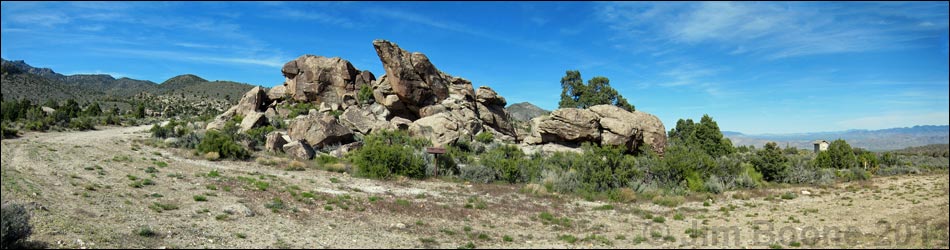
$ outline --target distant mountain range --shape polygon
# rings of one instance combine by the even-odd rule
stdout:
[[[723,135],[732,140],[734,146],[747,145],[752,145],[760,149],[766,142],[773,141],[777,143],[782,147],[791,146],[801,149],[809,149],[813,148],[812,142],[816,140],[823,140],[832,141],[836,139],[844,139],[853,147],[857,147],[875,151],[897,150],[909,147],[922,146],[932,144],[947,144],[950,139],[950,125],[925,125],[921,126],[875,130],[851,130],[830,132],[748,135],[737,132],[723,131]]]
[[[145,93],[153,96],[170,95],[177,95],[183,98],[187,96],[196,99],[222,99],[234,104],[248,91],[255,86],[249,84],[227,81],[208,81],[195,75],[187,74],[174,77],[167,80],[161,84],[157,84],[151,81],[133,79],[125,77],[117,79],[110,75],[102,74],[90,74],[62,75],[49,68],[37,68],[30,65],[21,60],[11,61],[0,59],[0,69],[2,69],[2,90],[3,100],[28,99],[36,103],[41,103],[51,99],[59,101],[70,99],[81,101],[112,99],[124,99]]]
[[[550,113],[552,111],[545,110],[535,105],[528,102],[522,102],[520,103],[512,104],[506,108],[512,118],[521,121],[528,121],[535,117],[545,115]]]

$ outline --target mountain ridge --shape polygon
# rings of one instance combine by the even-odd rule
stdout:
[[[917,125],[909,127],[899,127],[875,130],[859,129],[852,129],[840,131],[834,131],[803,133],[771,134],[748,134],[732,131],[722,131],[723,135],[733,141],[734,146],[751,145],[761,148],[766,142],[773,141],[784,147],[786,145],[797,147],[801,149],[808,149],[812,147],[811,143],[816,140],[825,140],[830,141],[841,138],[847,141],[850,145],[874,151],[894,150],[917,146],[923,146],[933,144],[946,144],[950,139],[950,125]]]
[[[193,74],[184,74],[172,77],[159,84],[148,80],[140,80],[126,77],[116,78],[108,74],[85,74],[63,75],[50,68],[33,67],[22,60],[8,60],[0,58],[2,64],[4,85],[3,96],[4,100],[26,98],[38,102],[42,102],[48,99],[58,100],[71,98],[77,99],[127,98],[143,93],[155,95],[172,94],[191,94],[197,98],[199,94],[210,97],[221,97],[231,102],[235,102],[247,91],[255,86],[249,84],[231,81],[210,81]]]

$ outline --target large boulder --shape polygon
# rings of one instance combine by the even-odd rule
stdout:
[[[263,112],[252,112],[243,118],[242,122],[240,124],[238,131],[239,132],[243,133],[255,128],[262,126],[266,126],[268,123],[268,119]]]
[[[303,55],[285,64],[281,71],[286,79],[285,83],[286,91],[294,100],[305,102],[312,102],[318,104],[326,102],[341,105],[347,105],[348,100],[352,100],[350,105],[355,104],[355,97],[361,86],[369,86],[375,78],[369,71],[358,71],[349,61],[336,57],[332,58],[310,55]]]
[[[255,87],[246,93],[237,104],[218,116],[211,122],[207,125],[206,129],[214,129],[219,130],[223,128],[225,124],[236,116],[240,115],[241,116],[246,117],[251,114],[259,112],[264,112],[267,108],[268,104],[270,103],[266,92],[260,87]]]
[[[420,136],[428,139],[432,142],[434,146],[439,147],[450,145],[460,139],[471,141],[480,128],[478,121],[469,120],[459,117],[458,113],[445,112],[425,117],[413,122],[409,127],[410,136]]]
[[[598,105],[590,108],[590,110],[600,116],[600,124],[604,130],[604,137],[603,144],[612,145],[626,145],[631,150],[635,150],[644,144],[650,145],[654,152],[661,155],[664,153],[666,142],[666,132],[665,127],[658,117],[644,112],[637,111],[629,112],[612,105]],[[607,140],[607,133],[614,134],[617,139]]]
[[[313,148],[304,141],[300,140],[296,140],[282,146],[284,152],[285,152],[292,157],[297,159],[304,160],[309,160],[313,158],[315,154]]]
[[[505,108],[507,103],[504,97],[499,96],[495,91],[490,88],[482,85],[476,92],[476,99],[477,111],[481,120],[489,127],[496,133],[495,137],[504,140],[517,140],[517,135],[514,127],[510,120],[510,116]]]
[[[381,113],[374,114],[372,107],[361,108],[355,105],[347,108],[339,118],[343,125],[354,131],[365,135],[378,128],[385,127],[389,124],[386,120],[386,115],[388,112],[377,111]]]
[[[391,90],[387,94],[391,93],[397,96],[409,113],[415,113],[418,117],[418,110],[426,106],[436,104],[448,97],[449,91],[448,87],[451,79],[446,79],[446,75],[438,70],[423,53],[411,53],[402,49],[394,43],[384,40],[374,40],[373,44],[386,72],[385,84],[389,85]],[[412,119],[416,117],[406,117]]]
[[[285,99],[288,95],[287,91],[287,87],[283,85],[279,85],[274,87],[267,91],[267,95],[268,99],[273,100],[281,100]]]
[[[265,145],[265,150],[272,152],[283,152],[283,146],[289,142],[284,138],[284,134],[280,132],[274,131],[269,133],[265,137],[266,140]]]
[[[528,145],[552,143],[571,145],[577,145],[584,142],[590,142],[601,145],[623,145],[631,152],[638,150],[644,144],[649,145],[653,151],[660,155],[664,153],[667,138],[664,125],[656,116],[638,111],[630,112],[611,105],[598,105],[587,109],[566,108],[556,110],[549,115],[537,117],[531,120],[531,134],[522,141]]]
[[[288,125],[288,134],[295,140],[304,140],[309,144],[315,148],[322,148],[328,145],[341,144],[349,143],[354,141],[354,135],[353,131],[339,123],[336,117],[318,112],[311,112],[305,116],[299,116],[291,121]]]
[[[600,139],[600,126],[598,122],[599,118],[596,113],[590,111],[585,109],[569,108],[555,110],[548,119],[540,122],[538,129],[542,142],[546,142],[567,143],[571,144],[589,141],[598,142]]]

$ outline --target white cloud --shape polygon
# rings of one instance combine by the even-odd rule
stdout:
[[[689,45],[718,47],[732,54],[744,54],[757,55],[772,59],[810,55],[897,49],[918,46],[915,42],[921,39],[936,38],[946,32],[947,24],[946,3],[891,4],[887,3],[866,3],[852,4],[781,2],[703,2],[690,4],[676,3],[604,3],[597,8],[600,19],[619,35],[621,43],[644,44],[638,52],[649,52],[665,46],[665,42]]]
[[[235,57],[219,56],[196,53],[190,53],[170,51],[154,50],[126,49],[121,49],[107,48],[105,49],[95,49],[102,52],[113,53],[116,55],[141,57],[150,58],[159,58],[169,60],[188,61],[192,62],[205,63],[234,64],[243,65],[254,65],[265,66],[275,68],[283,67],[284,63],[290,59],[283,59],[279,57]]]

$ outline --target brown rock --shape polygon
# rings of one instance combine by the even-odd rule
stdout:
[[[513,125],[510,121],[510,116],[505,108],[506,100],[489,87],[483,86],[476,91],[477,111],[481,120],[489,127],[499,134],[499,138],[504,140],[505,136],[512,138],[517,139],[515,129]]]
[[[578,143],[588,141],[600,141],[599,123],[598,122],[599,118],[595,113],[585,109],[569,108],[555,110],[551,115],[550,118],[541,122],[538,127],[539,134],[543,142],[552,142],[565,143],[563,142]]]
[[[354,137],[353,131],[339,123],[337,119],[333,116],[315,112],[312,112],[306,116],[300,116],[292,120],[288,126],[288,134],[295,140],[304,140],[315,148],[321,148],[333,144],[339,144],[348,143],[354,141]]]
[[[332,58],[310,55],[304,55],[285,64],[282,71],[286,79],[285,83],[286,91],[294,100],[317,103],[334,103],[338,105],[344,105],[348,95],[351,99],[362,85],[368,85],[375,77],[368,71],[358,71],[349,61],[336,57]]]
[[[283,133],[274,131],[269,133],[264,137],[266,138],[265,149],[270,152],[283,152],[283,146],[289,142],[285,140]]]
[[[315,152],[312,147],[305,142],[301,140],[297,140],[288,143],[282,146],[284,152],[285,152],[292,157],[296,159],[305,160],[309,160],[313,158],[315,154]]]
[[[279,85],[267,91],[267,95],[268,99],[273,100],[284,100],[288,95],[286,86],[282,85]]]
[[[605,145],[622,145],[627,146],[629,150],[633,151],[637,149],[645,143],[651,145],[652,149],[658,154],[662,155],[666,144],[666,133],[665,128],[661,121],[654,115],[638,111],[629,112],[612,105],[597,105],[590,108],[591,111],[597,114],[600,118],[599,122],[604,131],[601,143]]]
[[[243,118],[242,122],[240,124],[238,131],[242,133],[257,127],[264,126],[268,124],[268,120],[264,113],[260,112],[252,112]]]

